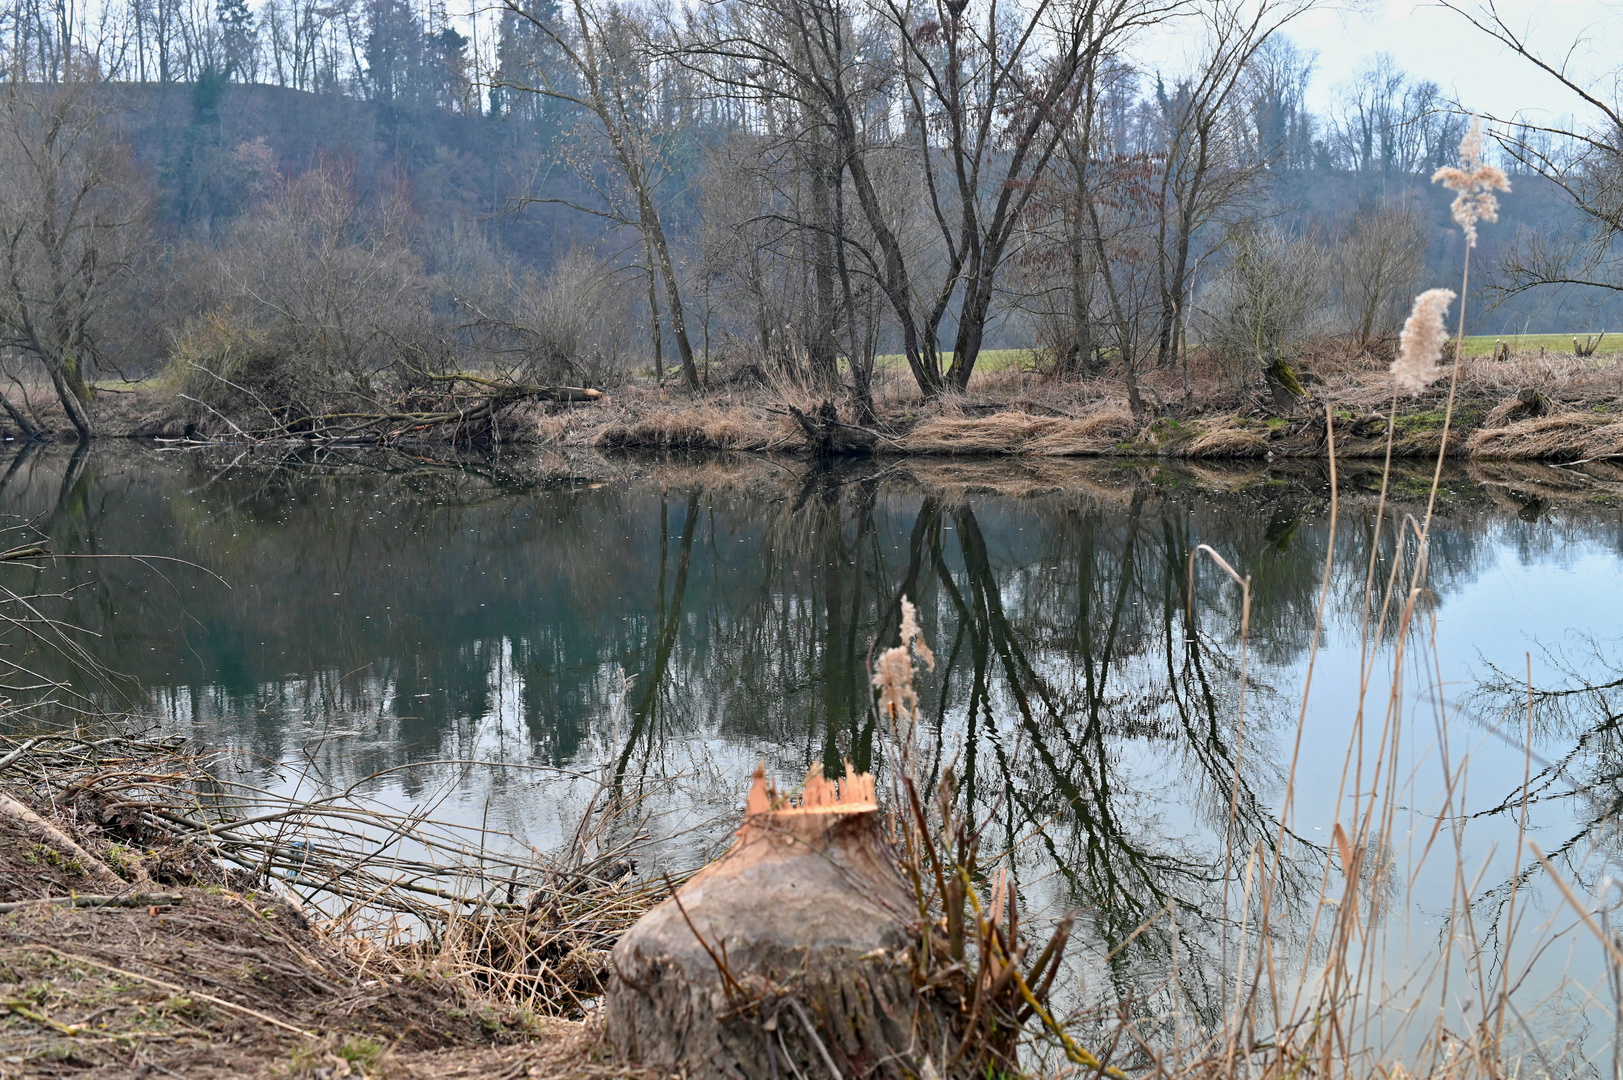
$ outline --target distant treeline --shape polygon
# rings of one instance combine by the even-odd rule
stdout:
[[[0,47],[9,77],[0,88],[0,343],[7,382],[0,404],[25,433],[39,429],[42,400],[56,400],[81,432],[91,430],[96,380],[167,371],[197,407],[232,415],[253,409],[292,426],[322,416],[434,409],[462,374],[481,371],[504,386],[599,385],[649,367],[698,387],[713,370],[747,365],[844,390],[859,417],[871,415],[875,356],[901,352],[924,395],[964,388],[983,348],[1027,347],[1056,375],[1119,372],[1137,409],[1139,375],[1206,349],[1241,382],[1269,377],[1290,387],[1297,347],[1331,334],[1374,350],[1390,340],[1415,289],[1452,279],[1461,252],[1444,197],[1426,178],[1454,155],[1465,122],[1436,86],[1373,56],[1324,116],[1304,104],[1314,62],[1282,33],[1303,0],[1081,0],[1012,7],[951,0],[906,7],[879,0],[733,0],[690,8],[613,0],[510,0],[494,15],[469,21],[394,0],[352,2],[113,0],[91,12],[59,0],[14,0],[0,12]],[[1586,224],[1562,190],[1525,163],[1566,152],[1540,132],[1517,128],[1506,226],[1486,232],[1476,258],[1489,279],[1505,245],[1568,236]],[[1533,290],[1473,315],[1476,332],[1599,329],[1614,310],[1587,297]],[[1182,28],[1190,59],[1160,70],[1131,62],[1133,35],[1163,22]]]

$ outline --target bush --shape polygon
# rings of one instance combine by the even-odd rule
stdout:
[[[476,331],[474,359],[512,379],[542,385],[602,385],[619,380],[625,374],[627,343],[634,333],[628,314],[634,305],[614,276],[613,266],[577,249],[569,252],[544,276],[528,273],[518,276],[505,271],[487,273],[473,286],[474,298],[463,301]]]
[[[1246,383],[1261,373],[1267,373],[1296,393],[1301,391],[1288,364],[1288,350],[1310,333],[1326,292],[1326,252],[1312,237],[1295,237],[1273,226],[1249,227],[1236,232],[1230,240],[1230,257],[1207,296],[1203,311],[1207,340],[1237,382]]]
[[[270,413],[278,423],[336,412],[371,409],[426,381],[426,374],[443,367],[452,351],[432,316],[428,278],[407,241],[404,208],[395,202],[371,207],[358,200],[345,179],[323,168],[288,183],[249,213],[218,260],[223,294],[222,304],[185,322],[170,356],[187,394],[219,410],[257,409]]]

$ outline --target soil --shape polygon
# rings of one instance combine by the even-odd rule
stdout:
[[[115,891],[163,899],[151,905],[80,907],[27,901],[0,915],[0,1078],[273,1077],[331,1080],[341,1077],[416,1077],[623,1076],[635,1071],[614,1062],[593,1025],[539,1018],[470,993],[465,983],[436,975],[431,966],[409,977],[368,972],[364,949],[322,933],[288,902],[246,889],[195,851],[144,848],[120,839],[116,818],[98,825],[33,807],[103,866],[92,866],[13,816],[0,814],[0,903]],[[133,885],[106,874],[114,867],[144,881]]]

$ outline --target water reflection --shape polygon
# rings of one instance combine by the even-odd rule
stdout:
[[[521,458],[430,460],[401,453],[180,451],[104,446],[15,452],[0,479],[0,507],[48,537],[54,553],[102,556],[0,572],[42,594],[119,681],[94,680],[14,636],[20,654],[105,701],[121,700],[239,753],[246,769],[305,759],[336,782],[367,778],[380,797],[410,802],[443,784],[472,789],[466,811],[528,824],[562,812],[539,787],[507,777],[476,781],[465,765],[403,770],[414,762],[496,761],[608,771],[633,794],[683,777],[684,799],[728,808],[758,757],[787,779],[817,764],[884,768],[867,685],[870,656],[894,642],[902,596],[913,598],[941,665],[924,689],[934,774],[954,761],[965,797],[994,819],[1031,901],[1077,909],[1112,990],[1124,995],[1178,954],[1176,995],[1207,1020],[1221,1010],[1214,961],[1248,855],[1281,865],[1276,914],[1307,905],[1324,871],[1325,836],[1279,818],[1330,545],[1323,677],[1333,686],[1358,685],[1370,654],[1360,643],[1388,636],[1366,586],[1405,576],[1412,549],[1391,539],[1423,504],[1429,471],[1402,472],[1384,503],[1375,467],[1342,468],[1340,526],[1332,542],[1325,468],[1188,470],[1157,463],[921,463],[828,469],[760,461],[650,462]],[[1616,560],[1619,512],[1569,475],[1503,468],[1451,472],[1432,542],[1426,611],[1440,612],[1507,559],[1528,566],[1583,548]],[[1546,727],[1590,763],[1580,786],[1615,790],[1615,708],[1599,720]],[[1206,563],[1190,586],[1190,553],[1205,542],[1251,578],[1245,709],[1240,705],[1240,592]],[[1316,706],[1308,773],[1344,752],[1354,701],[1346,695]],[[1552,611],[1531,629],[1556,633],[1607,618],[1603,590],[1592,608]],[[704,826],[682,839],[690,856],[726,839],[724,826]],[[1332,795],[1319,784],[1297,797],[1336,818]],[[1489,647],[1486,627],[1466,627],[1468,642]]]

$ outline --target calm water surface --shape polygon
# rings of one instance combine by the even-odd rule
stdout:
[[[966,797],[992,818],[990,847],[1013,847],[1031,905],[1078,910],[1095,959],[1133,938],[1089,976],[1127,989],[1168,970],[1196,1011],[1219,1007],[1216,924],[1239,908],[1245,860],[1277,851],[1309,922],[1338,821],[1350,829],[1375,795],[1388,819],[1385,944],[1395,986],[1465,932],[1494,948],[1513,873],[1525,777],[1528,834],[1603,906],[1619,848],[1609,815],[1623,795],[1617,681],[1623,678],[1623,482],[1525,465],[1449,471],[1413,632],[1401,642],[1368,601],[1367,581],[1408,580],[1415,545],[1392,543],[1406,516],[1422,517],[1429,469],[1401,470],[1383,511],[1378,467],[1343,466],[1335,534],[1326,468],[1173,469],[1158,463],[871,463],[830,470],[759,460],[644,462],[511,457],[428,460],[403,454],[171,451],[113,444],[25,452],[0,465],[0,510],[49,537],[54,553],[175,559],[60,560],[40,571],[5,565],[7,587],[61,594],[46,607],[72,620],[134,708],[236,755],[242,769],[285,781],[291,764],[384,801],[492,823],[541,848],[557,842],[580,804],[584,773],[647,791],[662,856],[688,862],[725,844],[745,780],[757,759],[786,783],[844,759],[884,769],[867,690],[869,655],[893,642],[901,596],[913,597],[940,665],[921,683],[932,775],[954,763]],[[1555,1014],[1600,975],[1598,948],[1575,933],[1526,850],[1518,868],[1554,945],[1532,986]],[[1249,632],[1241,649],[1242,591],[1204,557],[1189,592],[1190,553],[1205,543],[1250,579]],[[1448,994],[1470,996],[1473,974],[1464,970]]]

